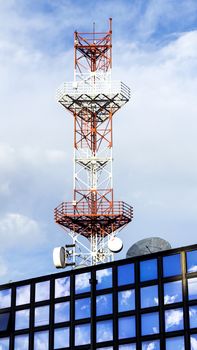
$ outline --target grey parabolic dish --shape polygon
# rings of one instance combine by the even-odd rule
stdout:
[[[170,243],[163,239],[158,237],[151,237],[139,241],[132,245],[127,252],[126,257],[127,258],[139,256],[153,253],[166,250],[171,249],[171,247]]]

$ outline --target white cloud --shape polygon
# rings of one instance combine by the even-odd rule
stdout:
[[[191,336],[191,350],[197,350],[197,339],[193,336]]]
[[[6,276],[8,272],[8,268],[6,263],[0,256],[0,277]]]
[[[175,302],[178,296],[179,295],[175,295],[169,296],[171,295],[165,295],[164,298],[164,304],[170,304]]]
[[[111,268],[107,268],[109,269],[105,269],[99,270],[97,272],[96,277],[98,281],[98,283],[102,283],[102,281],[103,279],[112,275],[112,271]]]
[[[60,278],[55,280],[55,295],[56,299],[58,297],[68,296],[70,293],[70,279],[68,278]]]
[[[176,311],[176,309],[174,310],[170,310],[166,311],[166,316],[165,320],[166,330],[169,330],[171,327],[178,326],[183,322],[183,311],[178,309]]]
[[[89,283],[90,277],[90,273],[81,273],[83,274],[76,275],[75,282],[75,286],[76,290],[78,290],[79,291],[90,287],[90,281]]]
[[[192,279],[188,279],[188,283],[189,295],[192,300],[192,298],[194,299],[197,295],[197,278],[190,278]]]
[[[130,297],[134,294],[134,291],[132,290],[125,290],[127,291],[123,291],[121,294],[121,305],[129,305],[129,301]]]
[[[196,272],[197,272],[197,265],[194,265],[190,267],[188,271],[189,273]]]
[[[77,23],[77,29],[89,29],[94,19],[98,28],[105,29],[107,24],[96,9],[102,9],[105,13],[113,16],[114,25],[113,48],[113,77],[127,82],[132,90],[132,101],[114,118],[114,184],[115,196],[133,204],[135,219],[122,236],[126,243],[125,250],[131,243],[131,229],[133,242],[151,233],[162,234],[174,245],[192,244],[196,236],[196,179],[197,175],[196,156],[197,143],[196,138],[196,91],[197,87],[196,68],[197,31],[190,29],[195,21],[196,1],[179,1],[178,8],[169,1],[151,1],[143,7],[140,3],[116,2],[100,2],[94,6],[88,2],[88,21],[84,11],[87,7],[75,6],[70,1],[46,4],[51,8],[48,12],[40,7],[27,6],[25,1],[16,2],[11,0],[0,3],[0,73],[1,77],[0,98],[2,118],[0,136],[1,140],[0,153],[0,194],[3,204],[0,214],[1,220],[14,213],[35,221],[40,229],[40,222],[44,222],[49,239],[39,256],[46,261],[52,245],[59,245],[60,238],[65,239],[64,233],[56,234],[52,223],[53,207],[64,199],[72,200],[72,133],[73,127],[71,115],[56,105],[54,97],[55,88],[64,80],[73,79],[73,31]],[[13,270],[22,264],[19,251],[14,263],[9,267]],[[7,232],[11,245],[16,244],[15,235]],[[32,250],[31,255],[35,256],[35,246],[32,238]],[[38,237],[31,223],[36,243]],[[155,35],[157,43],[148,40]],[[167,34],[162,32],[161,28],[167,28]],[[119,256],[125,257],[124,249]],[[191,206],[184,207],[187,201]],[[175,22],[180,24],[174,28]]]
[[[37,221],[33,219],[18,213],[8,213],[0,218],[0,231],[1,245],[0,249],[4,249],[13,246],[20,246],[24,247],[28,250],[30,245],[37,245],[43,243],[44,239],[43,231],[42,231],[40,226]]]

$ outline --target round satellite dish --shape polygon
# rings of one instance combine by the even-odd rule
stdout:
[[[116,237],[112,237],[108,242],[108,247],[111,252],[116,253],[120,252],[121,251],[123,247],[123,243],[120,238]]]
[[[54,247],[53,254],[53,262],[56,268],[65,268],[66,264],[65,248],[63,247],[56,247],[55,249]]]
[[[139,241],[132,245],[127,252],[126,257],[127,258],[139,256],[153,253],[157,252],[171,249],[171,247],[170,243],[163,239],[158,237],[150,237],[152,238],[147,238]]]

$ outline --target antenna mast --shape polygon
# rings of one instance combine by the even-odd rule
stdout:
[[[95,22],[93,26],[93,33],[74,33],[74,81],[65,83],[57,90],[57,100],[64,107],[72,113],[74,120],[74,127],[73,194],[73,202],[62,202],[54,211],[55,221],[65,229],[72,239],[72,244],[54,250],[54,262],[57,267],[88,265],[93,265],[113,260],[113,253],[119,249],[110,250],[111,244],[118,231],[131,221],[133,217],[133,208],[122,201],[114,201],[112,175],[112,121],[114,114],[130,99],[130,90],[123,82],[111,80],[112,57],[112,19],[109,19],[109,32],[102,33],[95,32]]]

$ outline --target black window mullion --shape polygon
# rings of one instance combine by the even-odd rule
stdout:
[[[186,254],[187,253],[183,252],[181,254],[182,271],[183,281],[182,286],[183,290],[183,304],[184,318],[184,322],[185,346],[185,350],[190,350],[190,344],[189,325],[189,314],[188,297],[187,280],[186,276],[187,272],[186,259]]]

